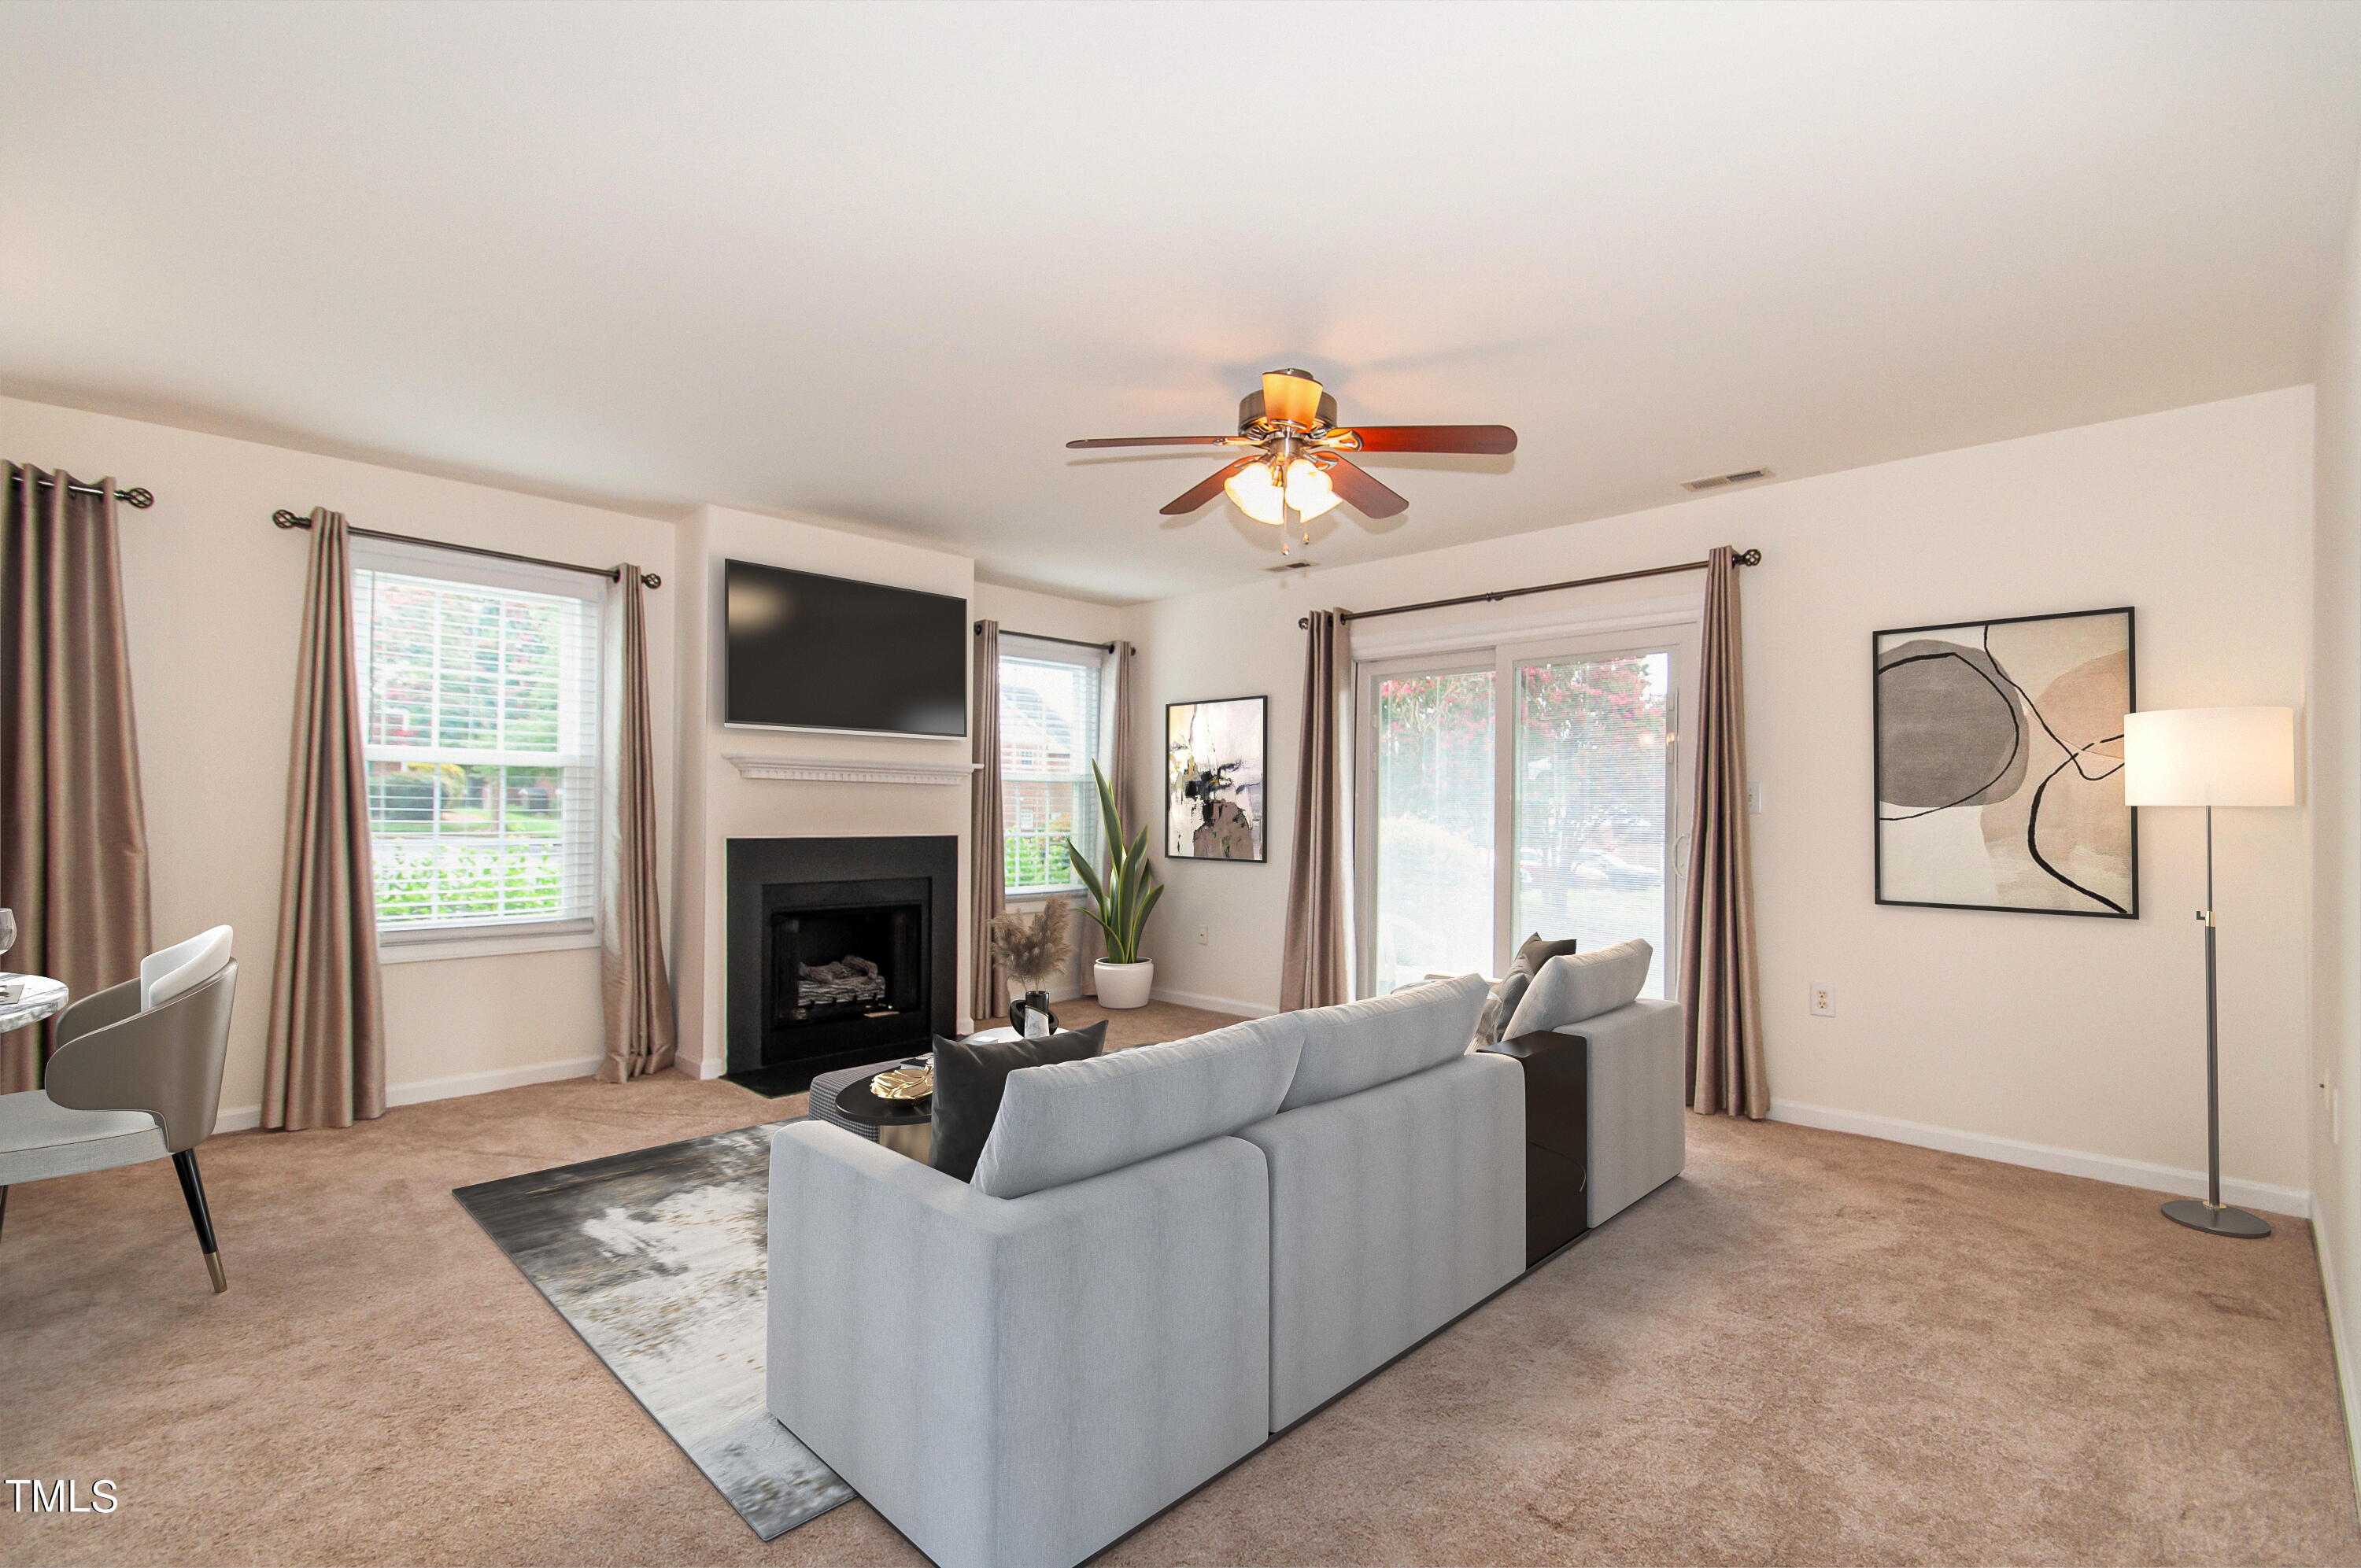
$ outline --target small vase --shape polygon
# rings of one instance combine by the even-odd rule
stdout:
[[[1054,1014],[1049,1009],[1046,992],[1033,989],[1010,1003],[1010,1026],[1022,1037],[1040,1037],[1057,1032],[1058,1025]]]

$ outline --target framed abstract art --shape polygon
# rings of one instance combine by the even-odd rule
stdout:
[[[1880,904],[2137,918],[2136,814],[2125,803],[2122,779],[2124,717],[2136,707],[2134,610],[2125,608],[1874,631],[1875,897]]]
[[[1267,731],[1267,697],[1255,696],[1170,704],[1167,709],[1167,820],[1165,851],[1168,858],[1267,861],[1264,774]]]

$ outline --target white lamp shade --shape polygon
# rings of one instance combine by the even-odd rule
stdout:
[[[2129,806],[2286,806],[2295,802],[2294,712],[2290,707],[2209,707],[2135,712],[2125,717],[2125,801]]]

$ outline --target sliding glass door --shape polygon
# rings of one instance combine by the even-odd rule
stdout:
[[[1696,633],[1691,622],[1367,663],[1358,665],[1356,823],[1362,994],[1380,994],[1433,973],[1502,973],[1527,935],[1578,939],[1584,951],[1639,936],[1657,953],[1643,995],[1666,996],[1675,975],[1688,802],[1678,731],[1684,684],[1694,677]]]
[[[1474,669],[1407,669],[1374,677],[1367,685],[1375,722],[1362,727],[1371,740],[1363,774],[1377,828],[1373,918],[1363,921],[1374,948],[1370,959],[1377,994],[1435,973],[1489,970],[1494,950],[1495,782],[1496,732],[1495,671],[1488,666]]]
[[[1647,939],[1658,956],[1644,995],[1664,995],[1666,934],[1674,918],[1668,890],[1676,783],[1671,772],[1674,651],[1658,649],[1632,652],[1519,660],[1512,667],[1518,701],[1515,720],[1514,879],[1505,891],[1513,900],[1512,932],[1519,942],[1528,934],[1580,939],[1581,951],[1636,937]]]

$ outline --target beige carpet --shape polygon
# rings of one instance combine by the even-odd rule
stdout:
[[[2301,1221],[2263,1244],[2222,1243],[2166,1223],[2142,1192],[1790,1126],[1692,1118],[1687,1176],[1128,1539],[1104,1563],[2356,1563],[2361,1548],[2315,1262]],[[226,1135],[203,1148],[233,1291],[212,1297],[167,1164],[18,1187],[0,1242],[0,1475],[115,1479],[123,1504],[111,1517],[0,1512],[0,1563],[918,1563],[911,1547],[858,1502],[763,1546],[448,1197],[451,1187],[791,1114],[801,1106],[670,1076],[620,1089],[583,1080],[402,1109],[351,1132]],[[1177,1036],[1224,1020],[1162,1006],[1119,1017],[1118,1041]]]

